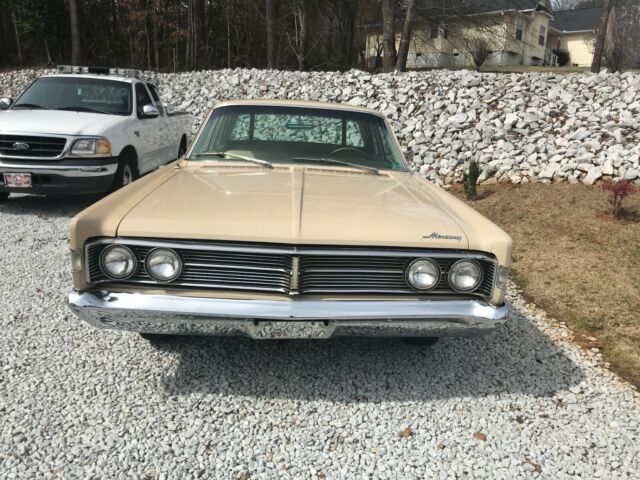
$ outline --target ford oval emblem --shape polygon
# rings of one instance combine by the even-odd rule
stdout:
[[[16,150],[21,151],[28,150],[30,147],[30,145],[26,143],[22,142],[17,142],[13,143],[13,149]]]

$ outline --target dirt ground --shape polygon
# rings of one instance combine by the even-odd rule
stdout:
[[[577,333],[598,338],[585,346],[602,346],[607,360],[615,371],[635,385],[640,387],[640,193],[628,197],[624,204],[624,220],[611,221],[608,194],[594,186],[559,184],[527,184],[518,186],[498,185],[479,187],[479,198],[470,204],[509,233],[514,241],[514,247],[511,277],[523,290],[526,297],[542,307],[558,320],[567,322]],[[460,186],[451,190],[458,197],[465,197]]]

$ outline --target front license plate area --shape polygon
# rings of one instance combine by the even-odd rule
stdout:
[[[324,322],[320,321],[260,321],[254,326],[253,333],[254,338],[263,339],[317,339],[328,338],[332,332],[332,328]]]
[[[30,173],[4,173],[4,184],[5,188],[32,188],[32,178]]]

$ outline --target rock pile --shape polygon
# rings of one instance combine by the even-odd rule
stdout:
[[[640,183],[640,75],[631,73],[619,74],[496,74],[446,70],[373,75],[362,71],[334,72],[297,72],[236,69],[169,74],[149,74],[150,79],[157,83],[166,102],[195,115],[197,128],[210,108],[222,100],[244,98],[272,98],[329,101],[369,107],[385,113],[394,127],[402,145],[414,152],[413,168],[429,179],[448,184],[460,180],[466,164],[471,158],[479,161],[482,169],[481,181],[518,183],[567,181],[591,184],[603,178],[626,178]],[[16,96],[23,87],[42,71],[24,70],[0,74],[0,94]]]

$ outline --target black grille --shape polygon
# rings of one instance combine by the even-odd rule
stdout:
[[[18,157],[31,157],[54,158],[60,155],[64,150],[66,143],[66,139],[57,137],[30,136],[22,135],[8,135],[0,134],[0,155]],[[28,145],[27,149],[16,149],[14,146],[15,143]]]
[[[181,275],[169,286],[232,290],[243,290],[297,294],[413,294],[420,293],[410,287],[405,278],[406,267],[417,258],[432,258],[438,262],[441,272],[439,284],[426,294],[450,295],[455,294],[447,281],[449,269],[455,262],[470,255],[482,266],[484,275],[481,286],[472,294],[490,298],[493,288],[496,264],[493,258],[483,254],[461,251],[414,251],[383,249],[379,250],[335,247],[269,247],[248,245],[217,244],[220,250],[216,250],[216,244],[201,245],[176,242],[165,244],[159,241],[156,245],[173,248],[182,258],[184,266]],[[100,254],[108,244],[95,242],[87,247],[88,283],[98,283],[111,281],[102,271],[99,264]],[[121,283],[158,284],[145,271],[145,258],[154,247],[123,242],[134,251],[138,260],[137,270],[131,278]],[[297,277],[292,273],[297,262]]]

